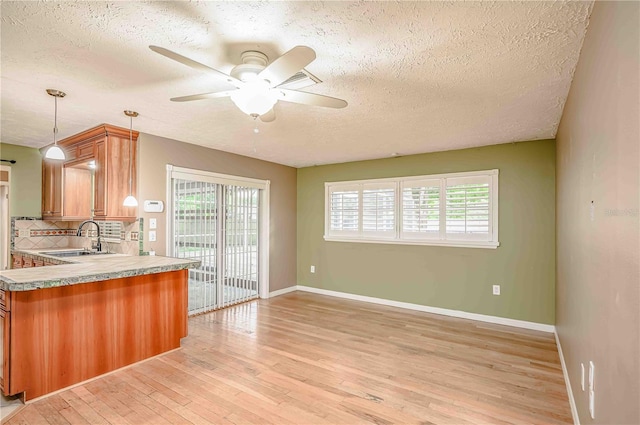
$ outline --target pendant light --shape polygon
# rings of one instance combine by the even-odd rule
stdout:
[[[61,160],[65,160],[65,155],[63,151],[57,144],[56,136],[58,131],[57,124],[57,102],[58,98],[66,97],[66,93],[55,89],[47,89],[46,92],[51,96],[55,97],[55,104],[54,127],[53,132],[54,144],[46,151],[45,156],[46,159]]]
[[[137,117],[139,115],[136,111],[125,110],[124,113],[126,116],[130,117],[130,133],[129,156],[129,195],[125,199],[122,206],[133,207],[138,206],[138,202],[132,193],[132,171],[133,163],[132,148],[133,144],[132,139],[132,123],[133,117]]]

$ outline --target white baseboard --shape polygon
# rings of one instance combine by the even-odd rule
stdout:
[[[289,293],[297,290],[298,287],[295,285],[293,286],[274,291],[270,292],[269,294],[269,298],[271,298]]]
[[[297,290],[347,299],[372,303],[401,308],[449,316],[503,325],[546,332],[551,333],[555,333],[555,326],[553,325],[539,323],[486,315],[461,311],[421,305],[378,298],[347,293],[298,285]]]
[[[568,395],[573,421],[575,425],[580,425],[579,417],[577,412],[577,408],[575,402],[571,385],[566,366],[562,349],[557,331],[554,333],[557,346],[562,368],[564,378]]]

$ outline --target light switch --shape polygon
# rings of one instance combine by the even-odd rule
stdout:
[[[151,242],[156,241],[156,231],[152,231],[154,230],[148,232],[149,240]]]
[[[149,228],[152,229],[156,229],[157,227],[157,219],[155,218],[150,218],[149,221]]]

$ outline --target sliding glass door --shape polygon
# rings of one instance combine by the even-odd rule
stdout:
[[[244,185],[242,181],[181,172],[170,173],[172,230],[170,251],[174,257],[201,260],[201,267],[189,271],[189,315],[198,314],[257,298],[259,294],[260,252],[260,226],[261,190],[256,184]]]
[[[174,179],[173,187],[174,229],[174,257],[194,259],[202,261],[200,268],[189,270],[189,313],[194,314],[215,309],[219,306],[218,297],[218,214],[219,185],[211,183],[179,179]]]
[[[258,253],[259,245],[258,216],[259,204],[258,189],[236,186],[222,186],[225,201],[224,208],[226,212],[223,225],[224,235],[224,254],[222,259],[223,281],[224,294],[221,301],[224,306],[258,297]]]

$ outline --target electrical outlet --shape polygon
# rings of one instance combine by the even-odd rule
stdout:
[[[156,241],[156,231],[149,231],[148,233],[149,241],[151,242]]]
[[[30,230],[28,229],[19,229],[18,234],[19,237],[30,237]]]
[[[582,391],[585,391],[585,372],[584,363],[581,363],[581,387]]]
[[[152,229],[156,229],[157,227],[157,219],[155,218],[150,218],[149,221],[149,228]]]
[[[493,285],[493,295],[500,295],[501,291],[500,293],[500,285]]]
[[[313,265],[311,265],[310,270],[311,273],[315,273],[315,266]]]

